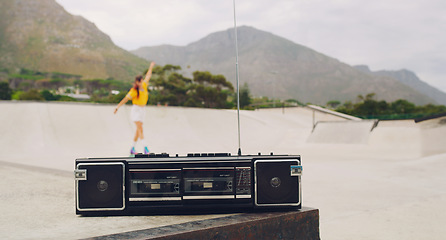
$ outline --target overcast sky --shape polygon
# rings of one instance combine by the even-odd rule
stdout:
[[[446,93],[446,0],[330,0],[236,0],[237,26],[247,25],[278,35],[351,65],[366,64],[373,70],[394,70],[407,69],[416,73],[422,80]],[[225,30],[234,26],[233,0],[69,0],[55,0],[71,14],[80,15],[92,22],[102,31],[111,37],[115,44],[127,50],[133,50],[143,46],[154,46],[164,44],[183,46],[200,39],[211,33]]]

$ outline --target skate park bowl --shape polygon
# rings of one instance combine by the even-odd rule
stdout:
[[[248,213],[236,213],[99,217],[79,217],[74,214],[74,159],[82,157],[103,157],[128,156],[135,128],[130,119],[130,105],[123,106],[116,115],[112,113],[116,105],[77,103],[59,103],[2,101],[0,106],[0,157],[2,213],[0,237],[8,239],[76,239],[100,237],[106,239],[127,239],[142,238],[165,239],[201,233],[211,237],[227,239],[239,232],[253,233],[272,232],[280,235],[263,235],[272,237],[293,232],[296,239],[310,232],[313,239],[378,239],[442,239],[446,234],[443,224],[446,220],[446,191],[444,187],[446,163],[446,146],[444,139],[446,132],[446,116],[418,122],[412,120],[379,122],[347,119],[328,112],[305,107],[240,111],[242,154],[301,154],[304,173],[302,177],[303,207],[299,216],[289,212],[262,213],[255,215]],[[144,133],[152,152],[185,155],[191,152],[227,152],[235,155],[238,148],[236,110],[226,110],[147,106]],[[295,225],[308,226],[307,233]]]

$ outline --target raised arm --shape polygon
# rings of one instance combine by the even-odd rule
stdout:
[[[148,85],[149,82],[152,75],[152,71],[155,64],[155,62],[151,62],[150,66],[144,79],[144,82]]]

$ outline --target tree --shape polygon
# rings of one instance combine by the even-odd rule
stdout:
[[[326,105],[330,108],[334,109],[338,107],[341,103],[340,101],[334,100],[332,101],[327,102],[327,103]]]
[[[390,107],[391,107],[393,113],[401,114],[405,114],[412,113],[414,112],[416,108],[415,104],[403,99],[400,99],[396,101],[391,103]]]
[[[49,90],[44,90],[40,92],[40,95],[47,101],[55,101],[59,99],[60,97],[60,95],[56,95],[52,94]]]
[[[247,83],[243,83],[245,84],[240,88],[240,100],[239,98],[240,104],[240,108],[244,108],[248,106],[252,103],[252,99],[251,97],[249,88]],[[236,101],[237,101],[237,98],[233,99]]]
[[[357,100],[358,102],[362,102],[370,100],[374,100],[374,97],[377,95],[374,93],[368,93],[365,97],[361,95],[359,95],[357,96]]]
[[[12,94],[12,90],[7,82],[0,82],[0,100],[11,100]]]
[[[220,90],[223,88],[225,88],[231,91],[235,90],[234,89],[233,85],[229,82],[226,79],[223,75],[213,75],[209,72],[207,71],[201,72],[203,71],[196,71],[193,73],[193,77],[194,81],[200,84],[207,85],[211,85]]]
[[[44,99],[40,93],[39,93],[37,89],[32,89],[28,91],[21,94],[19,97],[20,100],[36,100],[40,101],[44,100]]]
[[[193,76],[193,80],[194,84],[191,90],[190,95],[196,103],[201,103],[204,107],[213,108],[228,108],[229,105],[228,100],[228,96],[232,95],[233,89],[234,89],[231,83],[226,81],[225,77],[222,75],[213,75],[209,72],[194,71]]]
[[[187,102],[190,97],[188,94],[191,90],[192,86],[192,80],[183,76],[177,72],[182,67],[168,64],[162,67],[156,65],[152,72],[153,73],[152,78],[150,81],[151,91],[150,89],[149,102],[150,104],[167,103],[174,106],[183,106]]]
[[[377,101],[372,98],[376,95],[372,93],[368,94],[364,97],[360,95],[356,98],[362,102],[354,104],[350,102],[346,102],[341,106],[336,109],[336,111],[352,115],[363,118],[372,118],[384,120],[397,119],[411,119],[430,116],[432,115],[444,113],[446,112],[446,106],[429,104],[424,106],[418,106],[406,100],[402,99],[397,100],[391,103],[387,103],[386,101]]]

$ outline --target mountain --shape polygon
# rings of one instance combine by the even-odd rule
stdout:
[[[149,66],[148,62],[116,46],[109,37],[98,29],[94,24],[79,16],[74,16],[65,11],[55,0],[0,0],[0,69],[11,69],[24,68],[48,72],[60,72],[81,75],[85,78],[99,78],[132,79]]]
[[[359,65],[354,67],[366,73],[371,74],[382,76],[388,76],[396,79],[410,87],[425,95],[429,96],[439,104],[446,105],[446,93],[443,92],[419,79],[417,75],[414,72],[404,69],[396,71],[389,71],[385,70],[377,71],[371,71],[368,66],[364,65]]]
[[[317,104],[324,104],[331,100],[348,101],[354,101],[359,94],[364,95],[375,92],[377,99],[392,101],[399,99],[406,99],[417,104],[436,103],[433,99],[415,90],[392,77],[365,73],[336,59],[317,52],[311,49],[270,33],[246,26],[237,28],[239,55],[240,84],[248,83],[251,93],[256,96],[265,96],[283,99],[296,99],[302,102],[309,102]],[[224,31],[216,32],[185,46],[176,46],[166,45],[140,48],[130,52],[146,59],[153,59],[160,64],[168,63],[181,66],[185,73],[189,74],[195,70],[208,71],[214,74],[223,74],[230,82],[235,83],[235,49],[234,28]]]

